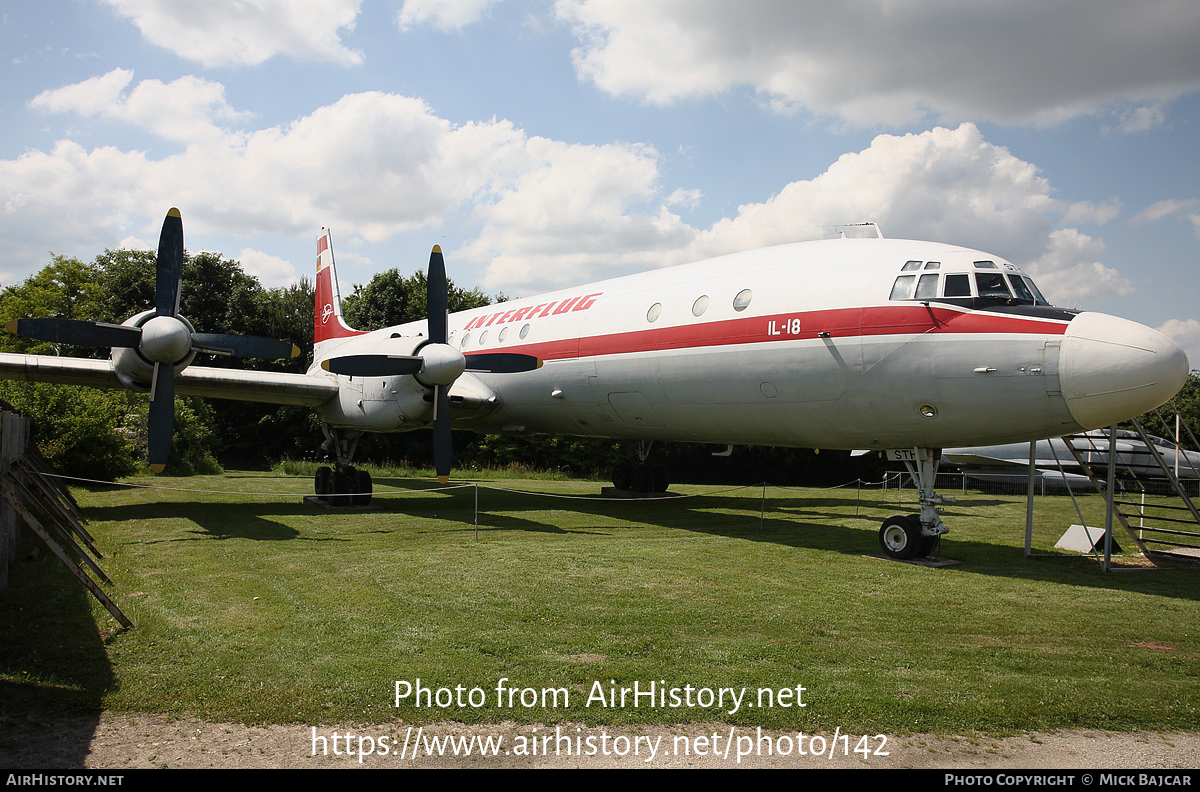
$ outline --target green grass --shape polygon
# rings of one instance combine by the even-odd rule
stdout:
[[[692,499],[635,503],[553,499],[495,491],[491,486],[595,496],[596,482],[481,479],[479,541],[474,531],[474,488],[378,497],[379,511],[348,514],[311,509],[293,498],[247,496],[251,492],[309,492],[311,478],[262,473],[134,481],[231,492],[227,495],[117,488],[78,489],[114,584],[108,591],[139,627],[126,632],[53,561],[17,562],[9,591],[0,596],[0,688],[5,702],[36,702],[259,723],[418,721],[650,723],[713,719],[781,728],[869,733],[1004,731],[1071,727],[1168,730],[1200,728],[1200,572],[1190,569],[1101,573],[1090,557],[1023,558],[1024,499],[967,493],[944,516],[952,530],[939,553],[964,563],[937,570],[873,559],[880,519],[912,510],[872,493],[857,507],[855,490],[769,489],[760,529],[760,490],[676,486]],[[596,680],[604,686],[665,681],[668,686],[806,688],[804,709],[607,708],[582,706]],[[479,687],[488,693],[484,708],[393,708],[393,681],[420,678],[425,685]],[[515,687],[566,687],[571,693],[570,708],[496,707],[494,688],[503,676]],[[1075,516],[1068,497],[1038,499],[1035,550],[1046,553]],[[396,478],[376,472],[376,493],[431,487],[430,480]],[[1087,498],[1088,520],[1102,522],[1102,502]]]

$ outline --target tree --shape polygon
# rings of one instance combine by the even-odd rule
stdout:
[[[427,303],[427,277],[422,269],[406,279],[394,268],[374,276],[366,286],[355,284],[353,293],[345,297],[342,304],[343,314],[348,324],[356,329],[374,330],[425,319]],[[447,278],[448,306],[450,313],[490,305],[492,300],[478,288],[465,290],[456,286]]]

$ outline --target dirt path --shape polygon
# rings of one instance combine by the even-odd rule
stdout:
[[[252,727],[149,715],[52,716],[44,713],[12,714],[0,716],[0,767],[66,769],[83,767],[116,769],[158,767],[192,768],[417,767],[759,767],[1016,768],[1086,768],[1149,769],[1194,768],[1200,765],[1200,734],[1079,731],[1029,734],[1000,738],[977,735],[942,737],[915,735],[886,739],[839,736],[831,751],[833,734],[799,737],[793,732],[760,732],[742,727],[732,731],[728,724],[695,724],[666,728],[604,727],[507,723],[473,727],[448,722],[417,727],[400,723],[317,727],[299,725]],[[481,740],[493,738],[490,755],[480,756]],[[463,755],[462,738],[474,738],[470,756]],[[458,741],[459,757],[445,741],[448,736]],[[441,744],[443,756],[429,756],[427,750]],[[422,746],[415,760],[412,746]],[[374,753],[359,757],[369,747]],[[820,747],[824,755],[811,755]]]

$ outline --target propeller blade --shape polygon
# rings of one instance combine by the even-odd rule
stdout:
[[[8,331],[21,336],[55,343],[82,346],[109,347],[137,347],[141,339],[141,330],[138,328],[107,323],[53,318],[25,318],[7,322],[5,326]]]
[[[435,470],[440,483],[447,484],[451,470],[452,446],[451,423],[449,405],[449,386],[435,386],[435,414],[432,427]]]
[[[158,316],[176,316],[178,312],[184,250],[182,221],[178,208],[171,208],[168,213],[163,224],[159,242],[156,275],[156,292],[155,309]]]
[[[290,342],[263,337],[232,334],[192,333],[193,347],[205,352],[242,358],[259,358],[268,360],[297,357],[300,353],[300,348]]]
[[[423,358],[416,356],[391,356],[379,354],[362,354],[327,359],[321,362],[321,368],[332,373],[348,376],[366,376],[371,377],[392,376],[418,373],[424,364]]]
[[[430,341],[434,343],[445,344],[447,337],[448,313],[448,293],[445,266],[440,246],[435,245],[431,252],[427,282],[427,313],[429,336]]]
[[[482,353],[466,355],[466,370],[495,373],[517,373],[535,370],[543,366],[543,361],[535,356],[516,353]]]
[[[169,364],[155,363],[149,410],[148,435],[149,459],[152,471],[157,474],[164,470],[171,448],[174,418],[174,368]]]

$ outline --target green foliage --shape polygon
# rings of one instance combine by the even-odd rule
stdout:
[[[128,394],[77,387],[49,385],[43,383],[0,381],[0,396],[31,422],[32,443],[54,468],[65,475],[106,480],[132,474],[137,469],[134,460],[135,439],[126,429],[131,408]]]
[[[1175,427],[1171,412],[1178,411],[1182,419],[1193,432],[1200,435],[1200,371],[1193,370],[1181,389],[1170,402],[1157,410],[1142,415],[1138,419],[1149,433],[1170,439],[1175,438]],[[1182,430],[1184,444],[1189,446],[1186,430]]]
[[[421,269],[407,279],[394,268],[374,276],[366,286],[355,284],[353,293],[344,298],[342,304],[344,318],[350,326],[365,330],[374,330],[425,319],[427,302],[427,276]],[[469,291],[456,286],[447,278],[449,312],[457,312],[491,304],[492,300],[478,288]]]
[[[176,396],[174,410],[175,417],[171,451],[164,471],[166,475],[184,476],[217,474],[223,471],[216,457],[219,434],[215,411],[207,401],[198,397],[180,397]],[[133,440],[135,458],[142,461],[148,457],[148,441],[147,430],[149,406],[148,399],[130,394],[130,399],[135,400],[131,410],[127,413],[124,428],[126,432]]]

